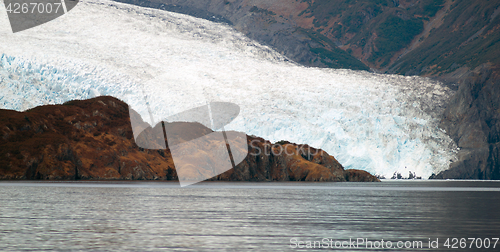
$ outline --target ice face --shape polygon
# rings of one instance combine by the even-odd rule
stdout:
[[[241,107],[240,115],[224,129],[240,131],[274,141],[285,140],[321,148],[336,157],[345,168],[361,169],[390,178],[395,171],[407,177],[410,170],[425,178],[432,174],[448,168],[450,160],[455,160],[454,143],[438,126],[438,117],[445,101],[453,92],[439,83],[426,78],[376,74],[360,71],[307,68],[289,61],[276,52],[249,39],[227,26],[179,14],[104,1],[82,1],[72,12],[44,25],[14,34],[10,29],[3,5],[0,5],[0,108],[22,111],[39,105],[61,103],[74,99],[84,99],[102,95],[112,95],[138,108],[144,108],[147,101],[155,118],[164,118],[203,101],[232,102]],[[140,112],[144,119],[147,113],[145,109]]]

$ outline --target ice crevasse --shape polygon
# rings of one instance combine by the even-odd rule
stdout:
[[[105,1],[88,0],[80,2],[71,12],[49,23],[15,34],[11,31],[3,4],[0,5],[0,108],[22,111],[43,104],[59,104],[69,100],[90,98],[101,95],[109,95],[122,99],[134,107],[143,107],[146,98],[156,119],[208,101],[226,101],[240,105],[240,116],[227,126],[225,130],[234,130],[276,141],[283,140],[307,144],[322,149],[335,156],[346,169],[360,169],[390,178],[396,171],[406,175],[411,171],[424,178],[447,168],[456,159],[455,144],[438,125],[445,102],[454,92],[429,78],[377,74],[364,71],[307,68],[291,62],[273,50],[251,40],[228,26],[180,14]],[[138,111],[144,116],[147,111]]]

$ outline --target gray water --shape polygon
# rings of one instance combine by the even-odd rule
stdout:
[[[432,251],[446,249],[445,240],[455,238],[481,238],[484,247],[487,239],[491,243],[486,251],[500,251],[500,242],[493,248],[495,241],[500,235],[500,183],[489,181],[387,181],[380,183],[204,183],[180,189],[176,183],[152,182],[0,182],[0,251],[64,250],[135,251],[239,251],[243,250],[266,251],[307,251],[306,246],[314,244],[317,250],[321,241],[326,241],[321,250],[332,250],[331,246],[338,246],[333,250],[356,251]],[[422,247],[399,248],[387,249],[387,240],[396,248],[398,241],[405,242],[422,241]],[[368,247],[360,242],[356,247],[346,244],[360,238],[372,242],[372,246]],[[437,240],[438,249],[429,248],[429,242]],[[469,240],[461,251],[471,251]],[[382,249],[380,243],[383,238],[385,245]]]

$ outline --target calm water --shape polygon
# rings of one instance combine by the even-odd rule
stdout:
[[[486,237],[492,243],[487,251],[500,251],[500,241],[493,250],[494,238],[500,236],[500,182],[459,181],[388,181],[380,183],[206,183],[187,188],[180,188],[174,183],[145,182],[129,183],[87,182],[59,183],[24,183],[0,182],[0,250],[6,251],[35,250],[70,250],[151,251],[155,250],[176,251],[237,251],[244,250],[265,251],[303,251],[308,244],[326,239],[328,245],[340,247],[342,241],[346,247],[349,240],[366,239],[373,243],[371,248],[360,243],[355,247],[334,250],[355,251],[411,251],[438,250],[428,248],[429,238],[433,241],[438,240],[439,251],[443,249],[446,238],[480,238],[486,243]],[[389,240],[396,247],[397,242],[422,241],[423,248],[385,249]],[[449,249],[453,251],[470,251],[468,240],[466,249]],[[376,249],[382,238],[385,244],[384,248]]]

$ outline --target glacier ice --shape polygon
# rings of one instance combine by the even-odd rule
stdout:
[[[44,104],[56,104],[75,99],[84,99],[102,95],[111,95],[124,100],[133,106],[142,107],[146,96],[156,118],[160,118],[199,100],[234,102],[241,107],[240,116],[225,128],[240,131],[274,141],[285,140],[321,148],[335,156],[344,167],[364,170],[390,178],[395,171],[405,175],[412,171],[423,178],[448,168],[450,162],[456,159],[454,142],[438,127],[438,119],[445,102],[453,92],[439,83],[427,78],[377,74],[361,71],[310,68],[297,65],[266,46],[256,43],[230,27],[184,15],[106,1],[87,0],[82,2],[70,13],[44,25],[14,34],[10,30],[4,7],[0,4],[0,108],[21,111]],[[195,92],[194,87],[201,87],[202,94]]]

